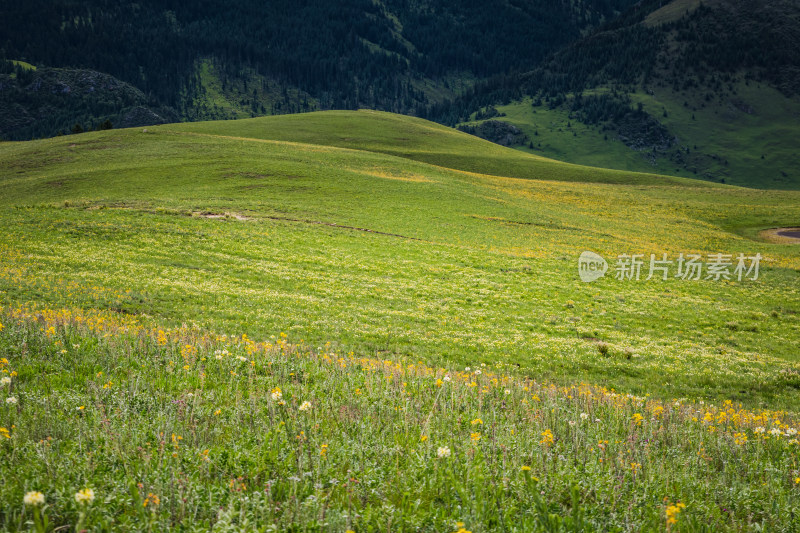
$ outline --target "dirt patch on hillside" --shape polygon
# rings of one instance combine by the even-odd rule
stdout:
[[[769,242],[781,244],[800,244],[800,227],[788,227],[786,228],[775,228],[764,230],[759,233],[760,237]]]

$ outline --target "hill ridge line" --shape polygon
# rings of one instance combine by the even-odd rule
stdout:
[[[519,180],[525,182],[533,181],[558,184],[573,183],[622,186],[629,186],[625,183],[608,183],[588,181],[566,181],[541,178],[523,178],[515,176],[482,173],[439,165],[405,156],[401,152],[372,150],[342,147],[332,145],[279,140],[196,132],[167,129],[165,131],[171,134],[256,142],[276,145],[323,148],[335,151],[374,154],[378,154],[389,157],[394,157],[426,166],[480,178]],[[661,185],[651,184],[647,186],[668,187],[702,186],[707,184],[701,180],[671,176],[663,176],[672,182]],[[561,165],[588,170],[605,171],[612,171],[614,170],[565,162],[536,156],[531,162],[548,164]],[[686,185],[675,183],[675,179],[700,183],[698,185]],[[661,176],[656,174],[628,171],[634,174]]]

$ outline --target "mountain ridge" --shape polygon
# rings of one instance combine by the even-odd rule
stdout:
[[[516,115],[509,124],[522,129],[530,140],[517,147],[564,160],[596,165],[609,159],[601,153],[609,149],[623,156],[613,168],[651,169],[656,172],[698,177],[712,181],[767,188],[800,188],[797,160],[791,146],[800,142],[800,94],[800,56],[792,52],[800,48],[800,5],[784,0],[762,6],[739,0],[704,2],[677,0],[659,7],[660,2],[644,2],[609,25],[555,53],[534,70],[484,86],[459,99],[432,110],[431,119],[475,129],[488,111]],[[585,153],[572,160],[570,152],[581,153],[582,133],[588,135],[597,148],[597,158]],[[533,114],[544,115],[555,128],[544,128],[540,119],[524,109],[533,105]],[[610,146],[616,141],[630,149],[625,153]]]
[[[625,10],[634,0],[527,1],[497,0],[423,0],[345,0],[332,4],[318,0],[259,2],[255,0],[208,0],[188,4],[175,0],[108,3],[102,0],[83,2],[34,0],[21,4],[6,4],[0,8],[0,59],[21,60],[43,67],[88,69],[107,73],[140,89],[154,103],[174,109],[182,120],[229,118],[325,109],[372,108],[419,115],[427,105],[456,96],[479,79],[508,72],[527,70],[556,49]]]

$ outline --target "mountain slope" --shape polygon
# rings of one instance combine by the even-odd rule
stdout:
[[[589,164],[609,164],[618,168],[645,169],[749,186],[784,189],[800,187],[797,159],[792,148],[800,142],[800,59],[796,51],[800,46],[800,7],[796,2],[784,1],[756,4],[742,0],[724,0],[703,3],[677,0],[659,8],[661,2],[645,2],[599,32],[563,49],[530,73],[462,100],[461,120],[476,120],[475,107],[497,102],[499,111],[518,117],[510,122],[528,133],[538,130],[539,135],[527,148],[549,156]],[[599,143],[599,159],[582,153],[579,145],[600,135],[612,144]],[[607,148],[618,152],[615,140],[637,153],[625,155],[616,165],[601,153]],[[570,135],[547,135],[546,118],[555,123]],[[567,123],[582,124],[590,129],[583,138]],[[545,116],[533,117],[523,109],[532,105]],[[531,100],[506,109],[512,98],[520,101],[526,96]],[[439,116],[454,116],[452,109]]]
[[[150,100],[139,90],[111,76],[90,70],[43,68],[33,69],[0,61],[0,135],[0,139],[28,139],[34,137],[45,137],[77,131],[106,127],[129,127],[170,122],[178,119],[174,109],[152,106]]]
[[[150,0],[112,3],[101,0],[84,2],[36,0],[22,3],[4,3],[0,9],[0,59],[22,60],[41,66],[90,69],[107,73],[135,86],[162,105],[177,109],[182,119],[232,118],[320,109],[365,107],[413,113],[433,102],[456,95],[476,80],[514,70],[527,71],[556,49],[580,37],[583,32],[610,19],[632,4],[632,0],[529,1],[495,0],[426,0],[418,3],[401,0],[345,0],[333,3],[316,0],[263,2],[254,0],[187,2]]]

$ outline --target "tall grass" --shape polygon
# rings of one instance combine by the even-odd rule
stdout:
[[[136,531],[460,531],[736,531],[755,527],[790,531],[798,511],[797,422],[785,413],[682,400],[661,401],[583,384],[565,387],[518,377],[511,367],[433,368],[409,359],[384,360],[292,342],[282,333],[263,342],[205,332],[190,325],[171,330],[148,327],[131,318],[107,312],[6,310],[0,335],[3,383],[1,414],[0,523],[4,530],[57,529]],[[23,496],[32,490],[44,494],[44,505],[24,505]],[[78,502],[75,494],[92,488],[95,500]]]

